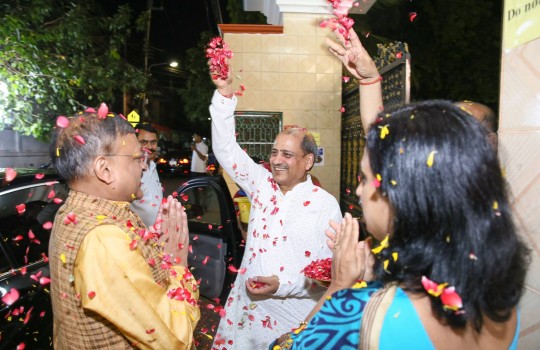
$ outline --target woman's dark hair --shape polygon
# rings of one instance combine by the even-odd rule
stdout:
[[[62,128],[57,126],[53,134],[50,146],[50,153],[53,165],[57,171],[59,175],[69,183],[88,175],[93,161],[97,156],[111,154],[113,150],[117,137],[129,134],[135,134],[135,131],[129,122],[119,115],[109,112],[105,118],[100,118],[96,112],[86,112],[68,118],[69,122],[69,126]]]
[[[505,183],[496,154],[486,138],[481,125],[473,118],[450,102],[435,100],[408,105],[393,111],[381,113],[368,132],[366,147],[373,173],[381,175],[380,190],[388,199],[394,214],[388,248],[379,255],[375,267],[377,276],[384,282],[396,281],[404,284],[407,290],[417,293],[425,293],[420,280],[424,276],[437,283],[445,283],[455,287],[463,302],[462,312],[445,310],[439,298],[431,296],[432,308],[437,317],[442,318],[452,327],[463,327],[469,322],[479,331],[483,324],[483,314],[498,323],[507,320],[522,294],[529,257],[528,250],[518,236],[513,222]],[[399,254],[396,262],[392,257],[393,251]],[[383,263],[387,259],[390,264],[384,270]],[[385,136],[381,130],[389,130]]]

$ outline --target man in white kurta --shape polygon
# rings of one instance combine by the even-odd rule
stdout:
[[[329,220],[341,222],[341,213],[336,198],[313,184],[307,170],[296,165],[303,166],[306,155],[297,154],[278,145],[278,136],[270,159],[272,174],[256,163],[236,143],[234,113],[237,99],[233,96],[226,97],[215,91],[210,109],[212,119],[212,136],[215,155],[221,165],[231,178],[250,194],[252,201],[245,252],[237,277],[226,304],[226,316],[222,318],[212,348],[243,349],[266,349],[274,339],[300,325],[322,294],[323,290],[303,275],[301,270],[313,260],[331,257],[331,252],[327,246],[325,232],[329,227]],[[284,185],[279,183],[283,177],[294,171],[304,173],[301,181],[285,189]],[[272,293],[260,294],[259,290],[265,290],[270,285],[257,286],[255,281],[272,284],[276,281],[277,290]],[[288,137],[288,141],[297,139]],[[300,149],[299,141],[296,147]]]

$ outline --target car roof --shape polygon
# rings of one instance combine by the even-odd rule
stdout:
[[[17,187],[21,185],[25,185],[32,182],[39,182],[56,180],[60,180],[60,177],[54,169],[42,169],[20,168],[13,168],[17,173],[16,177],[12,181],[8,183],[5,182],[6,168],[0,168],[0,189],[5,190],[3,189]],[[42,174],[45,176],[40,179],[35,178],[37,174]]]

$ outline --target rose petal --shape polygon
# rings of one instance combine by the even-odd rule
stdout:
[[[6,168],[5,171],[5,180],[6,182],[10,182],[17,176],[17,172],[14,169],[10,168]]]
[[[99,107],[97,112],[99,119],[105,119],[109,111],[108,106],[104,103],[102,102]]]
[[[17,289],[13,288],[12,287],[2,298],[2,302],[9,306],[16,302],[19,299],[20,295]]]
[[[67,128],[69,125],[69,119],[64,116],[59,116],[56,121],[56,125],[61,128]]]

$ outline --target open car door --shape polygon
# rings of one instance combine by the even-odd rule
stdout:
[[[199,281],[200,295],[209,299],[219,298],[221,303],[224,303],[230,290],[231,284],[236,276],[228,268],[231,264],[238,269],[240,265],[244,250],[243,242],[239,228],[232,199],[224,179],[220,176],[192,178],[178,189],[178,199],[186,209],[190,234],[190,249],[188,262],[194,276]]]

